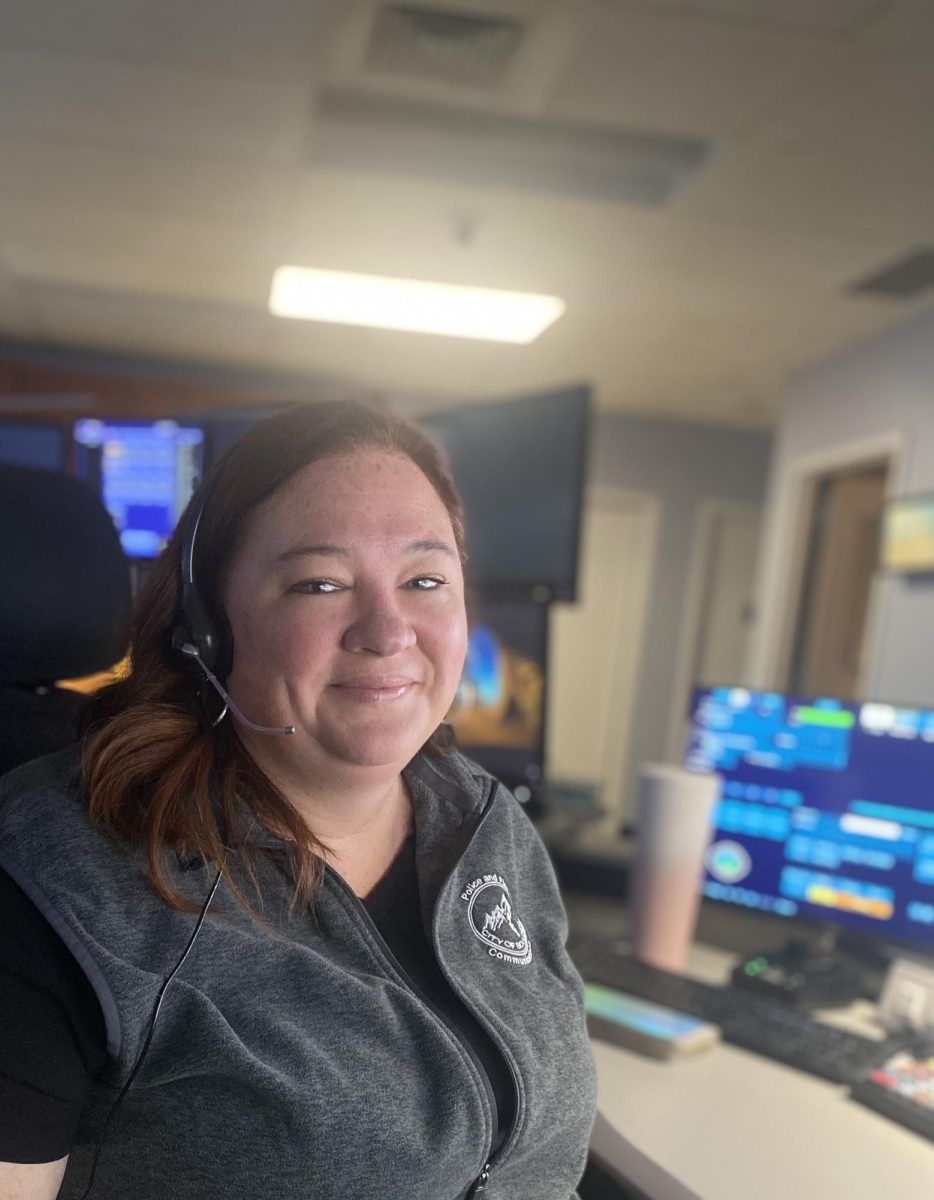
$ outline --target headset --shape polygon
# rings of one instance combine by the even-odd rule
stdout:
[[[234,702],[218,677],[228,675],[233,659],[233,636],[225,616],[222,612],[218,622],[211,614],[198,588],[195,578],[195,552],[198,529],[208,503],[216,487],[216,474],[206,484],[199,504],[186,524],[181,549],[181,592],[178,611],[170,635],[171,647],[189,664],[194,662],[224,701],[224,708],[213,724],[218,725],[229,710],[238,722],[259,733],[294,735],[295,725],[271,727],[259,725],[248,719]]]
[[[180,563],[181,575],[181,590],[179,607],[171,633],[171,647],[189,662],[193,660],[206,669],[225,676],[229,670],[232,653],[231,639],[225,636],[229,631],[218,628],[195,582],[195,552],[198,530],[208,502],[216,487],[216,474],[206,484],[199,504],[186,521],[182,542]]]

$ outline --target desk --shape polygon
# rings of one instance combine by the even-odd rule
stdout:
[[[645,1155],[706,1200],[934,1200],[934,1145],[845,1097],[846,1089],[726,1044],[684,1059],[664,1063],[596,1040],[592,1042],[598,1073],[598,1105],[603,1116]],[[710,982],[726,981],[734,958],[727,951],[698,944],[692,948],[687,973]],[[873,1005],[863,1001],[838,1014],[821,1014],[821,1018],[865,1034],[874,1033]]]

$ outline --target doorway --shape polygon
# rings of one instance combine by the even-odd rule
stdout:
[[[829,696],[845,700],[861,700],[867,667],[868,631],[873,582],[877,567],[880,523],[887,490],[889,463],[883,460],[821,475],[814,480],[805,562],[787,677],[787,692],[801,696]]]
[[[698,686],[746,684],[746,663],[755,616],[754,593],[762,519],[760,505],[712,498],[703,503],[696,514],[682,617],[677,668],[672,693],[667,746],[668,760],[677,764],[683,758],[685,730],[693,689]]]
[[[546,766],[550,781],[591,789],[610,827],[617,828],[621,821],[635,689],[646,622],[659,522],[659,503],[654,495],[630,490],[596,487],[589,489],[584,511],[578,602],[551,605],[549,628]]]

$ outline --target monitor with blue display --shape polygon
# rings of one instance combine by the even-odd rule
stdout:
[[[61,425],[53,422],[37,422],[13,420],[1,420],[0,425],[0,464],[33,467],[56,472],[63,471],[65,464],[65,434]]]
[[[829,922],[846,929],[934,952],[934,711],[877,703],[849,703],[831,699],[804,699],[766,691],[722,687],[696,691],[684,764],[690,769],[718,772],[723,780],[705,863],[704,894],[708,898],[782,916]]]
[[[469,647],[460,685],[447,719],[454,728],[459,748],[504,782],[526,800],[543,778],[548,618],[547,606],[530,602],[475,597],[470,604]]]
[[[172,533],[201,473],[204,432],[202,428],[167,420],[140,422],[88,419],[75,422],[75,473],[97,488],[118,530],[125,553],[131,558],[148,559],[156,557]]]

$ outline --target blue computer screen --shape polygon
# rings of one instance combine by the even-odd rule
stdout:
[[[170,536],[191,495],[202,466],[203,429],[167,420],[146,423],[107,421],[89,419],[76,422],[74,430],[76,474],[98,488],[119,532],[125,553],[132,558],[154,558]]]
[[[65,458],[65,434],[60,424],[1,420],[0,425],[0,463],[12,465],[33,467],[57,472],[63,470]]]
[[[706,897],[784,916],[829,921],[889,940],[910,942],[934,949],[934,712],[876,703],[853,704],[830,699],[806,699],[740,688],[715,688],[695,692],[685,762],[690,769],[717,771],[723,779],[705,862],[704,893]]]

